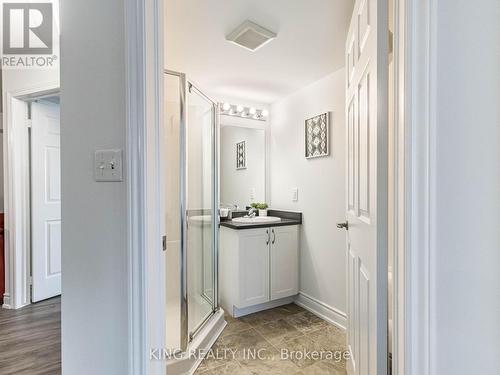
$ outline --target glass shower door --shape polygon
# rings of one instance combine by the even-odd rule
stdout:
[[[181,337],[182,327],[181,319],[182,315],[182,226],[181,201],[182,203],[181,184],[181,130],[184,126],[184,117],[185,75],[174,72],[170,72],[165,75],[164,84],[165,99],[164,104],[164,121],[161,134],[163,147],[161,149],[162,154],[164,211],[163,212],[164,233],[166,237],[165,266],[166,284],[166,348],[172,352],[181,351],[183,345]]]
[[[184,74],[170,71],[166,71],[164,83],[165,101],[165,118],[161,136],[164,146],[162,150],[164,206],[163,214],[166,239],[165,269],[166,273],[166,323],[167,349],[174,352],[186,350],[190,341],[196,335],[217,309],[218,202],[217,148],[217,118],[216,113],[217,105],[193,85],[188,82]]]
[[[187,99],[186,158],[186,170],[187,244],[187,279],[188,309],[187,313],[189,337],[191,339],[212,314],[216,308],[215,297],[215,254],[217,230],[217,212],[215,147],[216,111],[216,105],[195,86],[188,82]]]

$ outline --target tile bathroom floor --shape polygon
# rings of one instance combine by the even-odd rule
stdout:
[[[235,374],[250,375],[254,374],[291,375],[346,375],[345,361],[340,358],[346,349],[344,332],[336,327],[294,304],[289,304],[236,319],[226,314],[227,326],[197,370],[196,374],[210,375]],[[305,357],[304,353],[311,353]]]

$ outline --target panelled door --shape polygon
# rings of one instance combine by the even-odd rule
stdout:
[[[299,266],[298,261],[299,257],[298,250],[298,226],[269,227],[271,240],[270,247],[270,299],[272,300],[289,297],[298,294],[299,282],[298,278],[299,270]]]
[[[387,371],[387,185],[387,49],[388,40],[387,23],[387,0],[356,0],[346,43],[346,117],[347,121],[346,144],[347,155],[346,178],[347,201],[346,210],[346,223],[341,223],[337,226],[347,229],[348,319],[347,343],[350,354],[347,368],[348,374],[365,375],[385,375]]]
[[[32,301],[36,302],[61,294],[61,188],[60,145],[60,128],[59,105],[48,102],[32,103],[31,154],[31,199],[32,211],[31,215],[32,235],[31,241],[32,253],[32,268],[33,286]]]
[[[240,284],[239,287],[241,291],[238,308],[242,308],[268,302],[270,297],[269,282],[269,252],[270,232],[270,228],[260,229],[252,229],[244,230],[239,236],[240,241],[239,245],[240,249],[239,254],[239,269],[243,271],[239,275]]]

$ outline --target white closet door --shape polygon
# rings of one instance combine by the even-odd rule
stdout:
[[[60,153],[60,125],[59,104],[43,103],[32,103],[31,154],[31,197],[32,213],[31,217],[32,229],[31,245],[32,249],[32,266],[33,286],[32,301],[35,302],[56,296],[61,294],[61,176]]]

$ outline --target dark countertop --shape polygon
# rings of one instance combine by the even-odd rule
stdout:
[[[226,227],[237,230],[244,229],[249,229],[264,228],[281,226],[294,225],[300,225],[302,221],[291,219],[283,219],[279,222],[267,223],[249,223],[251,224],[243,223],[233,223],[232,220],[225,221],[221,221],[220,225]]]
[[[279,217],[281,218],[281,221],[272,223],[235,223],[231,220],[225,221],[221,221],[219,225],[229,228],[237,230],[246,229],[252,229],[274,227],[283,226],[298,225],[302,224],[302,213],[277,210],[268,210],[268,216]]]

